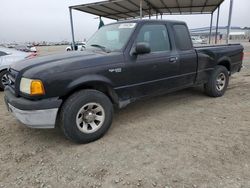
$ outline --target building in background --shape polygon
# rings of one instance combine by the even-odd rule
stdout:
[[[249,40],[250,38],[250,27],[231,27],[230,36],[230,40],[242,41],[243,40]],[[204,27],[202,28],[190,29],[191,35],[194,36],[198,36],[202,38],[208,38],[210,33],[210,28],[208,27]],[[218,39],[221,40],[226,40],[227,34],[227,27],[225,26],[223,27],[219,27],[218,30]],[[212,39],[216,38],[215,37],[216,33],[216,26],[212,27]],[[213,41],[215,40],[211,40]]]

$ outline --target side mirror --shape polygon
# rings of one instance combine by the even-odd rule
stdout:
[[[150,47],[148,43],[140,42],[142,43],[138,43],[135,45],[135,49],[133,54],[135,55],[144,54],[150,53],[151,51]]]

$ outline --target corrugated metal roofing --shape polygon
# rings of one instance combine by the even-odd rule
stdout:
[[[143,14],[144,18],[146,16],[160,14],[164,15],[169,14],[209,14],[215,11],[216,9],[224,0],[143,0],[142,4]],[[70,8],[99,16],[117,20],[124,19],[136,18],[140,16],[140,0],[108,0],[110,1],[105,1],[94,3],[71,6]]]

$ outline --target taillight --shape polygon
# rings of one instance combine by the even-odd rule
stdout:
[[[34,53],[30,54],[30,55],[26,57],[26,59],[30,59],[36,57],[38,55],[35,53]]]
[[[241,59],[243,62],[244,58],[244,52],[242,52],[242,56]]]

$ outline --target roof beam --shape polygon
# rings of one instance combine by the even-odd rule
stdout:
[[[115,5],[124,9],[127,11],[129,11],[131,10],[126,7],[122,5],[117,3],[118,2],[114,2]],[[125,15],[126,15],[130,15],[126,13]],[[135,16],[131,16],[131,15],[129,16],[133,17]],[[123,14],[124,14],[124,13],[123,12]]]
[[[118,13],[114,14],[108,14],[105,16],[110,15],[117,15],[121,14],[134,13],[138,13],[137,9],[136,11],[123,12],[116,14]],[[195,8],[201,8],[204,6],[192,6]],[[215,5],[207,5],[207,7],[213,7],[217,5]],[[181,7],[184,8],[192,8],[189,6],[183,6],[185,7]],[[170,10],[172,8],[175,9],[179,7],[169,7]],[[150,9],[144,9],[142,10],[148,12]],[[172,13],[174,13],[173,11]]]
[[[171,11],[167,5],[163,0],[160,0],[160,1],[165,7],[169,12],[171,15]]]
[[[197,6],[182,6],[181,8],[200,8],[204,7],[199,5]],[[208,5],[205,7],[217,7],[217,5]],[[178,7],[169,7],[170,9],[173,8],[179,8],[181,7],[176,6]]]
[[[96,11],[100,12],[104,14],[110,14],[108,12],[101,10],[91,7],[86,7],[95,11]]]
[[[138,13],[137,9],[136,11],[123,12],[119,13],[104,15],[106,16],[110,16],[108,15],[112,16],[116,16],[120,14],[125,14],[134,13]],[[149,10],[150,9],[147,9],[147,13]],[[145,9],[142,10],[145,11]],[[139,13],[138,16],[140,16]],[[131,15],[131,17],[132,17],[132,16]]]
[[[157,13],[161,13],[162,14],[161,10],[160,12],[158,8],[156,8],[156,6],[148,0],[144,0],[148,5],[149,6],[153,8],[156,12]]]
[[[127,0],[129,3],[135,6],[140,10],[140,6],[137,5],[137,4],[130,0]],[[136,11],[139,12],[139,16],[140,15],[140,11]],[[148,12],[147,12],[148,14],[150,13]],[[144,11],[145,11],[145,10],[144,9]]]
[[[208,2],[208,0],[206,0],[203,7],[201,11],[201,14],[203,12]]]
[[[190,10],[190,14],[192,12],[193,2],[193,0],[191,0]]]
[[[177,0],[176,0],[177,6],[177,7],[179,10],[180,14],[182,14],[180,7],[179,1]]]
[[[111,15],[106,12],[92,7],[86,7],[95,11],[97,11],[103,14],[96,14],[96,15],[104,17],[108,17],[106,16]],[[87,11],[85,9],[84,12],[91,14],[93,14],[93,12]],[[82,9],[78,8],[72,8],[79,11],[83,11]],[[123,17],[116,15],[117,17],[122,18],[123,18]]]
[[[216,10],[225,0],[220,0],[222,1],[218,4],[216,6],[212,12],[213,14]],[[207,6],[208,6],[208,5],[207,4]]]
[[[118,13],[119,14],[123,14],[123,13],[112,8],[106,6],[107,5],[101,5],[104,7],[106,7],[105,8]],[[132,16],[126,13],[124,14],[130,17]]]

